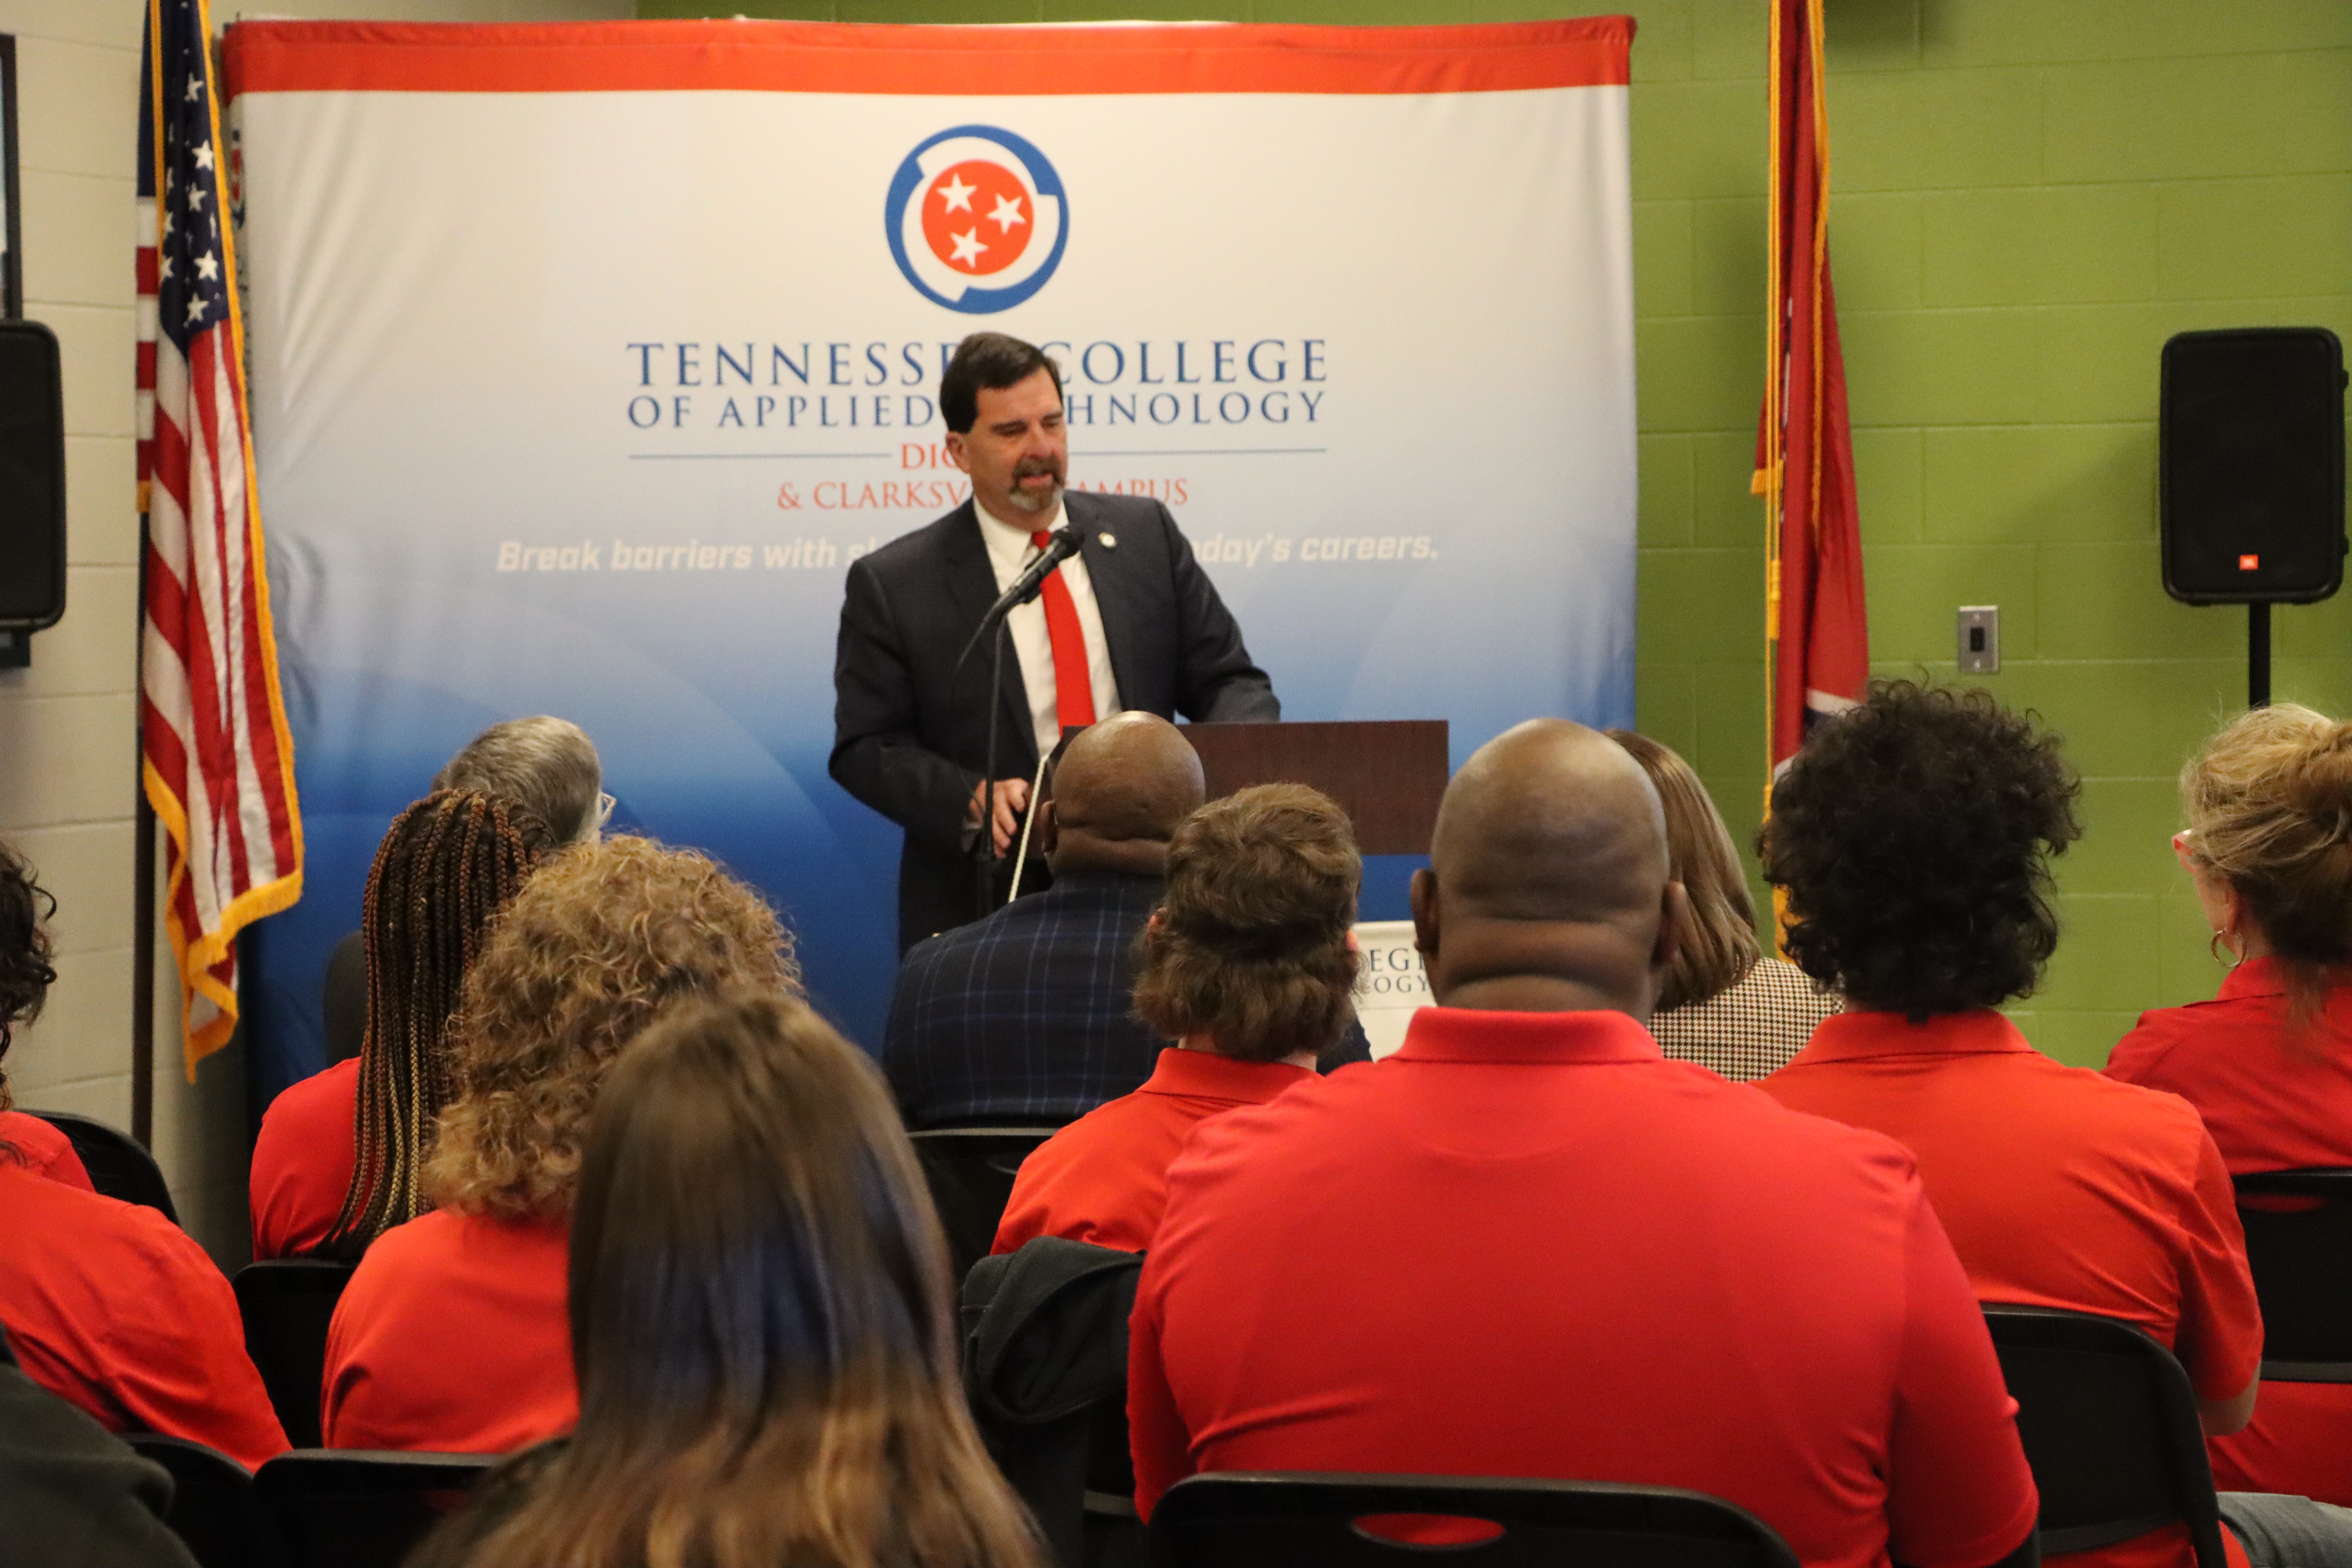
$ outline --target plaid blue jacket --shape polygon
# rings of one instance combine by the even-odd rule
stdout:
[[[910,949],[899,973],[884,1036],[882,1063],[909,1129],[979,1124],[1060,1125],[1143,1084],[1166,1043],[1132,1015],[1133,943],[1164,891],[1160,879],[1102,871],[1070,871],[1038,894],[1024,897],[975,922],[939,933]]]

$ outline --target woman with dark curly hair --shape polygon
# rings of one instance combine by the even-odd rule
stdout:
[[[1100,1106],[1041,1145],[1023,1163],[992,1247],[1006,1254],[1042,1235],[1131,1251],[1147,1249],[1164,1207],[1166,1170],[1201,1121],[1238,1106],[1262,1103],[1314,1077],[1318,1055],[1336,1044],[1348,1025],[1359,955],[1352,928],[1361,865],[1349,820],[1336,802],[1304,785],[1266,784],[1200,806],[1178,829],[1168,846],[1166,894],[1137,942],[1136,1010],[1146,1025],[1178,1044],[1162,1050],[1151,1078],[1135,1091]]]
[[[1986,694],[1886,681],[1810,739],[1777,785],[1760,844],[1766,878],[1788,893],[1790,958],[1817,981],[1843,992],[1850,1010],[1823,1021],[1794,1061],[1759,1085],[1790,1108],[1883,1132],[1913,1151],[1921,1182],[1981,1300],[2065,1308],[2130,1321],[2173,1349],[2194,1384],[2208,1433],[2236,1430],[2252,1410],[2263,1336],[2230,1183],[2211,1138],[2188,1104],[2042,1058],[1995,1007],[2032,994],[2059,938],[2047,858],[2077,839],[2077,782],[2054,736]],[[2190,1568],[2194,1556],[2184,1527],[2175,1525],[2070,1560],[2115,1568]]]
[[[331,1321],[322,1397],[323,1435],[328,1447],[506,1453],[568,1428],[578,1410],[565,1316],[565,1242],[586,1125],[605,1071],[623,1047],[674,1004],[741,986],[798,994],[799,975],[789,938],[761,897],[701,854],[626,837],[571,847],[538,869],[509,905],[467,973],[454,1037],[457,1093],[440,1116],[423,1184],[432,1210],[383,1233],[363,1257]]]
[[[2108,1076],[2180,1095],[2200,1110],[2231,1173],[2352,1166],[2352,726],[2294,703],[2252,710],[2222,730],[2183,769],[2180,784],[2188,826],[2174,841],[2219,949],[2231,963],[2216,1000],[2147,1013],[2109,1056]],[[2352,1504],[2352,1384],[2278,1382],[2265,1388],[2248,1427],[2209,1445],[2217,1485],[2302,1494],[2338,1504]]]
[[[622,1054],[585,1138],[570,1265],[570,1321],[582,1398],[576,1434],[507,1464],[412,1562],[414,1568],[538,1564],[614,1568],[657,1563],[727,1568],[1042,1568],[1031,1523],[980,1444],[960,1384],[945,1247],[911,1148],[877,1071],[802,1003],[757,994],[675,1009]]]
[[[154,1431],[210,1445],[255,1468],[289,1446],[245,1345],[239,1310],[227,1280],[201,1247],[158,1210],[117,1201],[40,1170],[38,1138],[13,1118],[0,1124],[0,1323],[23,1373],[113,1431]],[[11,1104],[4,1064],[15,1026],[36,1016],[55,977],[46,921],[55,906],[21,855],[0,843],[0,1110]]]

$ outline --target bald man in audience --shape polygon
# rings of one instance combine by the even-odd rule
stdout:
[[[941,932],[911,949],[900,972],[886,1028],[882,1060],[908,1126],[913,1130],[1002,1124],[1059,1126],[1139,1087],[1151,1074],[1166,1042],[1136,1016],[1132,1003],[1134,943],[1163,893],[1169,842],[1206,794],[1199,758],[1176,725],[1150,712],[1129,710],[1097,722],[1072,739],[1050,775],[1039,826],[1053,877],[1050,889],[1015,900],[977,922]],[[1369,1044],[1352,1018],[1339,1046],[1318,1060],[1320,1068],[1369,1058]]]
[[[1129,1408],[1139,1507],[1147,1519],[1167,1488],[1194,1470],[1291,1470],[1570,1479],[1694,1488],[1744,1506],[1775,1528],[1809,1568],[2030,1568],[2038,1505],[1999,1367],[1969,1284],[1902,1149],[1884,1137],[1787,1111],[1751,1089],[1664,1057],[1643,1026],[1688,917],[1682,888],[1670,879],[1662,807],[1638,763],[1598,731],[1550,719],[1523,724],[1478,751],[1451,784],[1412,904],[1433,994],[1395,1056],[1204,1122],[1169,1173],[1167,1209],[1145,1263],[1131,1325]],[[1404,1527],[1431,1542],[1455,1539],[1439,1520]]]

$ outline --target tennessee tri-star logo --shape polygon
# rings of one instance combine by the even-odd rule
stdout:
[[[886,232],[894,259],[911,285],[936,303],[968,314],[1004,310],[1029,299],[1052,277],[1068,239],[1066,200],[1058,174],[1034,144],[999,128],[966,124],[940,132],[918,145],[900,164],[890,184],[886,204]]]

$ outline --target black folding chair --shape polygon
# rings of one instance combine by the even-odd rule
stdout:
[[[161,1465],[173,1479],[173,1499],[163,1521],[183,1541],[202,1568],[288,1568],[283,1542],[259,1498],[253,1476],[232,1457],[201,1443],[152,1433],[126,1433],[123,1440],[141,1456]]]
[[[974,1262],[989,1254],[1012,1191],[1014,1176],[1026,1155],[1060,1129],[1048,1127],[987,1127],[917,1131],[910,1135],[947,1239],[954,1279],[959,1285]]]
[[[2040,1538],[2043,1558],[2116,1544],[2176,1522],[2186,1524],[2200,1568],[2225,1568],[2221,1525],[2193,1387],[2172,1352],[2138,1328],[2112,1319],[2060,1310],[1988,1304],[1983,1310],[2010,1392],[2019,1404],[2018,1428],[2040,1495]]]
[[[320,1442],[321,1390],[328,1330],[335,1307],[356,1266],[347,1263],[311,1259],[280,1259],[255,1262],[239,1270],[233,1282],[243,1319],[246,1344],[289,1442],[297,1448],[317,1447]]]
[[[2300,1169],[2244,1174],[2234,1178],[2253,1280],[2261,1306],[2265,1333],[2261,1375],[2265,1382],[2352,1383],[2352,1169]],[[2260,1202],[2266,1199],[2290,1200],[2276,1207]]]
[[[1605,1563],[1611,1568],[1796,1568],[1796,1555],[1769,1525],[1735,1505],[1702,1493],[1659,1487],[1570,1481],[1240,1472],[1192,1476],[1168,1489],[1148,1527],[1157,1556],[1173,1568],[1394,1568],[1430,1560],[1433,1549],[1372,1533],[1366,1523],[1381,1516],[1423,1515],[1481,1521],[1499,1531],[1486,1539],[1443,1548],[1444,1561],[1493,1568],[1561,1568],[1562,1564]]]
[[[126,1133],[95,1119],[68,1112],[34,1110],[29,1112],[67,1134],[98,1193],[125,1202],[153,1207],[178,1225],[175,1207],[160,1168],[148,1150]]]
[[[287,1542],[293,1568],[397,1568],[411,1550],[501,1458],[492,1455],[310,1449],[286,1453],[266,1462],[255,1478],[256,1488]]]
[[[1143,1542],[1134,1506],[1126,1408],[1128,1328],[1142,1259],[1136,1255],[1051,1237],[1033,1239],[1012,1256],[984,1259],[965,1278],[960,1300],[965,1332],[964,1377],[971,1414],[992,1459],[1035,1520],[1062,1568],[1130,1568],[1143,1560]]]

